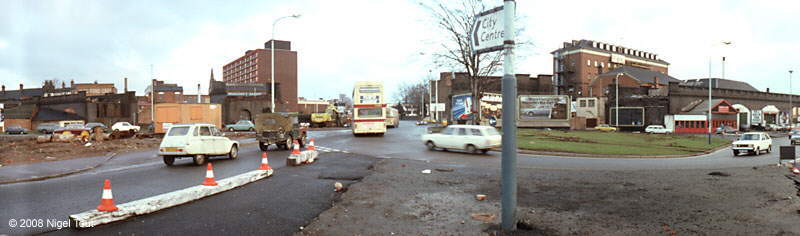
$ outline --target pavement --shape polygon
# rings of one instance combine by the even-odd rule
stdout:
[[[46,162],[27,164],[22,165],[8,166],[0,168],[0,184],[4,184],[28,181],[34,181],[74,174],[86,171],[97,167],[108,161],[116,155],[116,153],[109,153],[108,155],[83,158]]]

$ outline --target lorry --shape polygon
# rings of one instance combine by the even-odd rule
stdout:
[[[165,133],[172,124],[185,123],[206,123],[215,125],[217,127],[222,127],[222,107],[218,104],[188,104],[166,103],[155,104],[155,110],[154,133],[161,134]]]
[[[307,135],[307,127],[300,124],[297,113],[285,112],[277,112],[273,113],[266,113],[255,115],[255,122],[256,138],[259,143],[259,148],[263,151],[267,151],[270,145],[275,144],[278,148],[287,150],[291,149],[294,141],[298,141],[298,143],[301,147],[305,147],[305,142]]]

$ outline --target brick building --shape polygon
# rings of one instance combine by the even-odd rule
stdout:
[[[157,80],[153,79],[151,84],[147,86],[145,92],[145,96],[150,100],[155,91],[155,103],[179,103],[183,98],[183,87],[176,84],[169,84],[164,81]],[[155,89],[152,87],[155,86]]]
[[[589,40],[574,40],[571,42],[564,42],[563,47],[551,52],[553,59],[554,81],[557,94],[569,95],[574,98],[590,96],[592,83],[598,76],[624,66],[634,67],[657,72],[668,74],[668,69],[669,63],[659,58],[657,54],[610,44]]]
[[[298,91],[297,74],[297,52],[291,50],[291,43],[288,41],[275,40],[275,81],[276,89],[275,98],[277,111],[288,111],[297,112]],[[265,49],[255,49],[246,51],[244,56],[238,58],[223,66],[223,81],[227,84],[266,84],[269,88],[271,85],[271,52],[270,48],[272,40],[265,42]]]

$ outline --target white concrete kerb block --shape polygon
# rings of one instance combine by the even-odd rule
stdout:
[[[72,227],[81,228],[86,228],[126,219],[134,216],[146,214],[183,204],[209,196],[235,188],[273,175],[273,170],[264,171],[260,170],[255,170],[218,181],[218,186],[208,186],[198,185],[184,189],[158,195],[118,205],[119,210],[111,212],[106,212],[95,210],[97,209],[71,215],[69,217]]]

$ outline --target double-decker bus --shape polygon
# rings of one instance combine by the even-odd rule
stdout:
[[[353,120],[352,131],[354,135],[371,134],[383,135],[386,131],[386,116],[383,89],[383,83],[374,81],[362,81],[355,84],[353,92]]]
[[[391,107],[387,107],[385,108],[386,120],[386,124],[387,128],[395,128],[399,127],[399,122],[400,118],[398,109]]]

